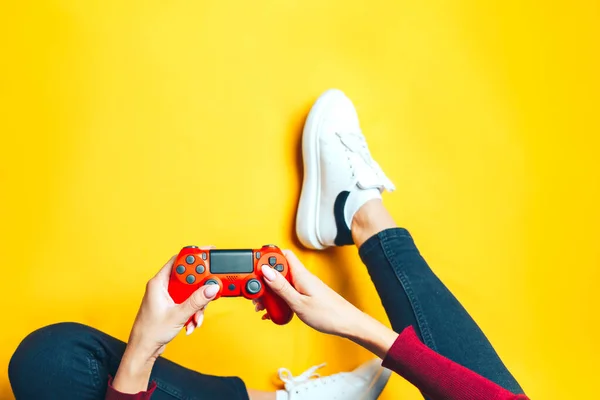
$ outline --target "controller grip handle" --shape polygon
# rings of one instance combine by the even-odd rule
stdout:
[[[294,312],[282,297],[273,291],[269,285],[265,285],[265,292],[263,295],[262,302],[269,317],[276,325],[284,325],[291,321],[294,316]],[[287,274],[283,277],[292,285],[292,276],[289,267],[287,269]]]
[[[280,325],[284,325],[290,322],[293,317],[294,313],[285,300],[278,295],[268,286],[266,286],[262,301],[266,311],[269,317],[275,324]]]

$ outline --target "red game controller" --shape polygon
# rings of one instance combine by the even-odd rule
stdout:
[[[174,301],[179,304],[185,301],[195,290],[204,285],[214,284],[219,285],[220,289],[215,298],[224,297],[237,297],[242,296],[248,299],[261,299],[268,316],[275,324],[282,325],[286,324],[293,318],[293,312],[284,300],[273,292],[264,281],[261,269],[262,265],[267,265],[279,272],[291,283],[291,275],[287,261],[280,249],[273,245],[266,245],[258,250],[247,249],[231,250],[208,249],[203,250],[195,246],[187,246],[182,249],[174,262],[169,282],[168,291]]]

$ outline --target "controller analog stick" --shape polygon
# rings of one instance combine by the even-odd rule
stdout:
[[[218,282],[214,279],[210,279],[206,281],[204,285],[218,285]]]
[[[251,294],[255,294],[259,292],[261,290],[262,286],[260,282],[256,279],[252,279],[247,282],[246,287],[247,292]]]

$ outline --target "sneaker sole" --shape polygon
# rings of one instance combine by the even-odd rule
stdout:
[[[319,147],[318,132],[319,132],[322,110],[327,109],[326,105],[334,99],[340,96],[345,96],[342,92],[336,89],[330,89],[322,94],[311,108],[303,129],[302,145],[304,176],[296,220],[296,232],[301,243],[305,246],[309,248],[320,250],[324,249],[328,246],[321,243],[319,239],[319,195],[321,190],[319,156]]]

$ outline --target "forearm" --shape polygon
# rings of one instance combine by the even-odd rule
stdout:
[[[353,323],[340,334],[375,354],[383,360],[383,365],[399,374],[412,383],[423,392],[434,398],[454,399],[479,398],[505,400],[526,400],[527,396],[514,394],[472,371],[459,365],[435,352],[422,343],[417,336],[413,327],[407,328],[399,335],[368,315],[361,313],[361,315],[353,319]]]
[[[370,351],[383,360],[398,337],[398,334],[375,319],[367,314],[360,312],[353,322],[342,335]]]

